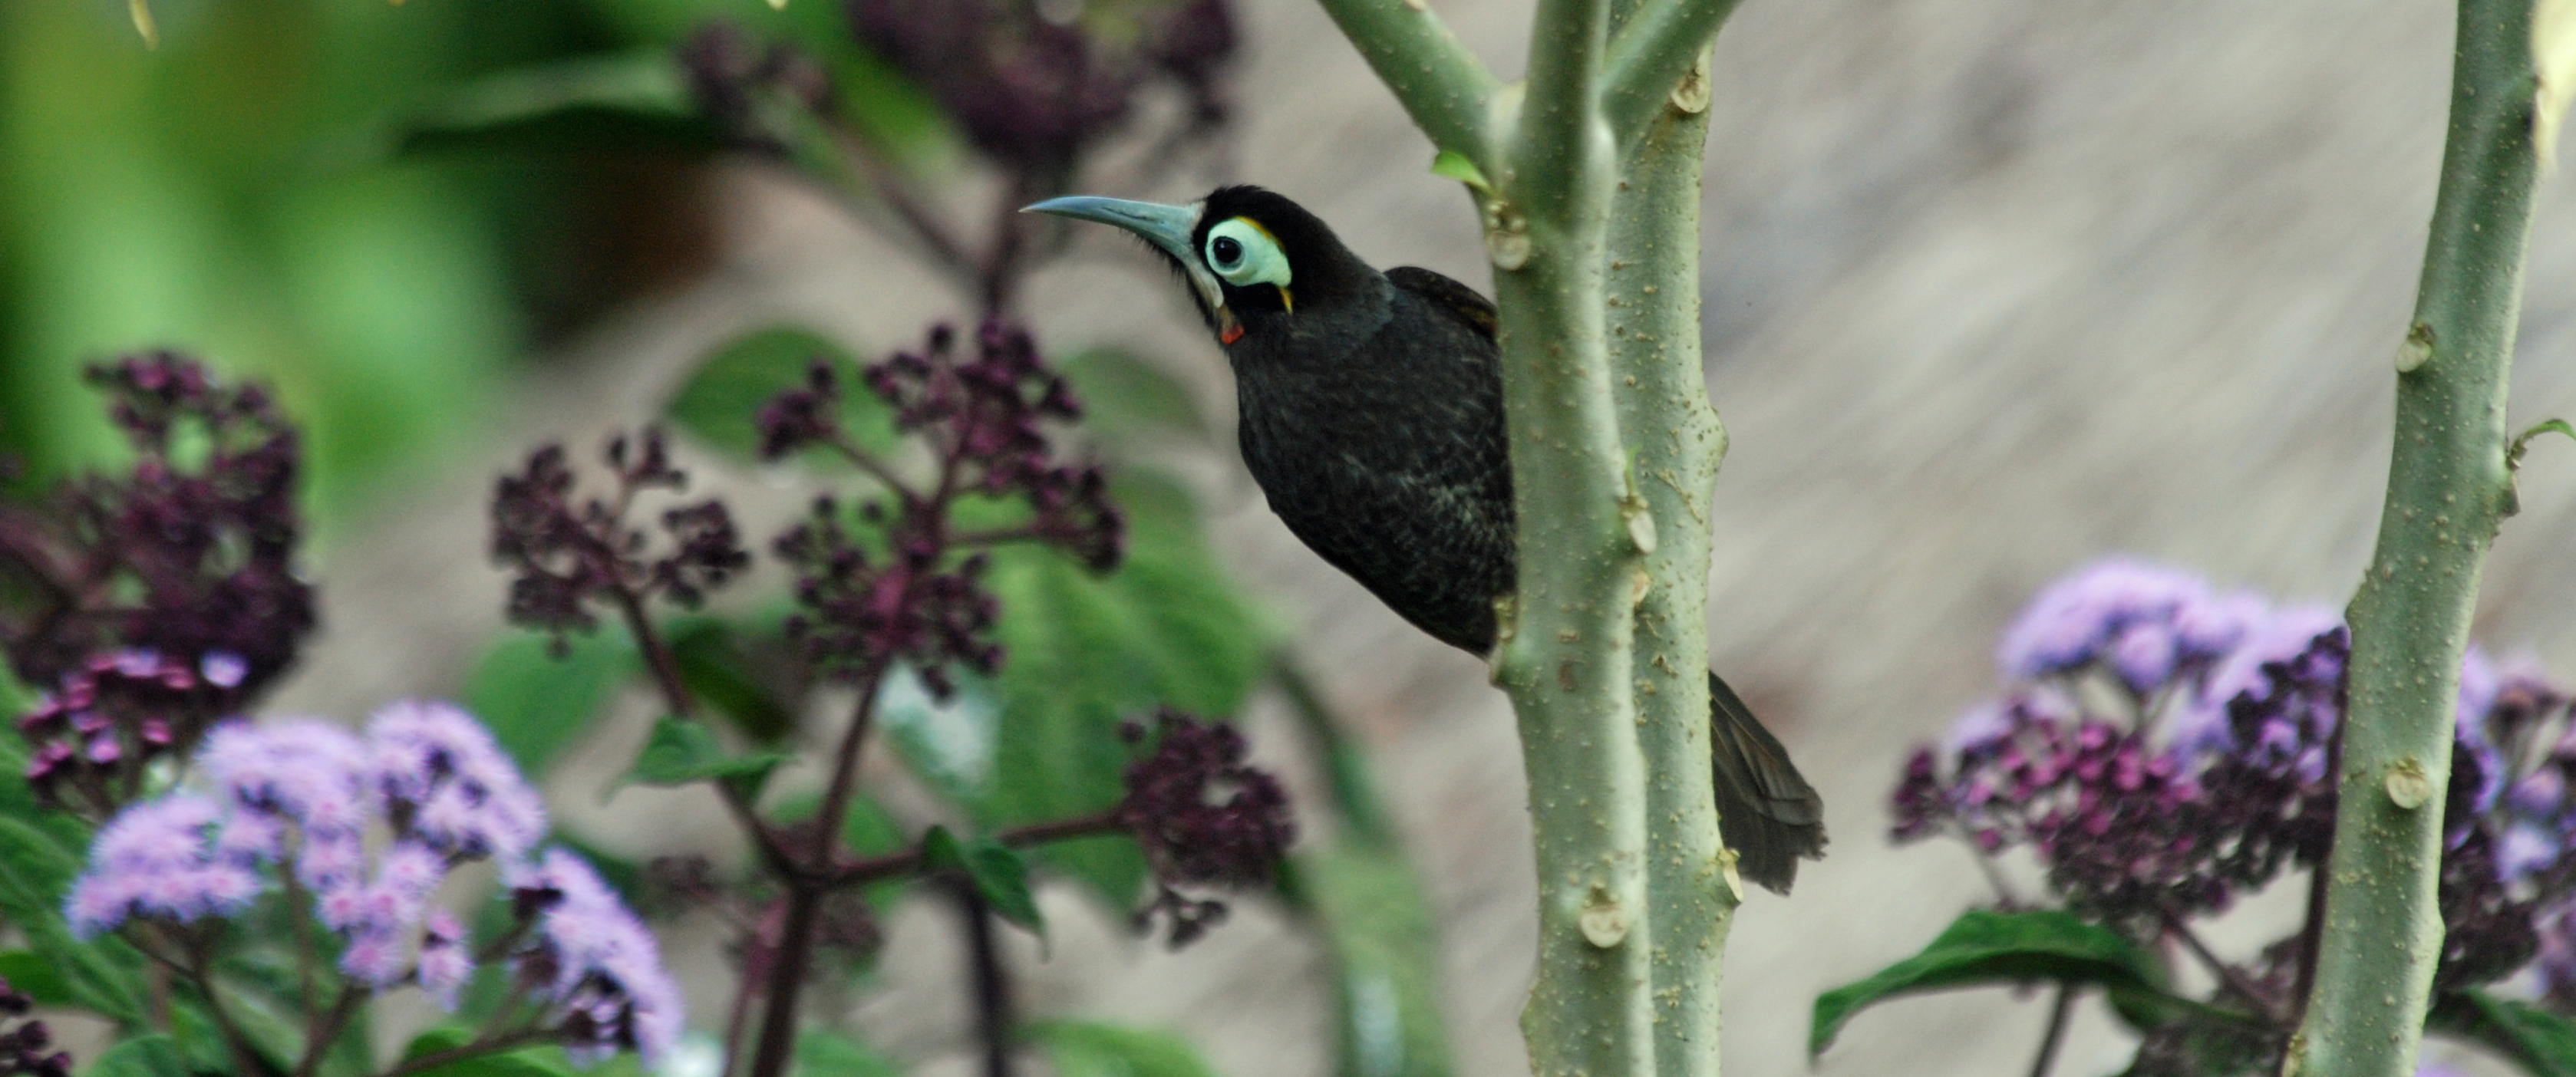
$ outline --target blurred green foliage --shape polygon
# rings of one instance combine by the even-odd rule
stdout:
[[[155,5],[161,44],[147,49],[119,0],[0,4],[0,450],[23,461],[30,481],[113,460],[117,447],[77,382],[81,365],[127,351],[164,345],[198,352],[229,373],[267,377],[309,429],[312,503],[326,527],[392,475],[425,473],[446,451],[470,442],[535,329],[597,307],[652,270],[601,268],[599,243],[640,261],[671,254],[633,249],[666,221],[635,227],[638,198],[667,216],[687,189],[665,161],[639,170],[598,154],[395,156],[385,125],[487,74],[612,51],[665,47],[706,17],[845,42],[835,70],[851,88],[890,78],[848,50],[833,3],[801,4],[782,14],[755,0],[222,0],[166,0]],[[918,96],[888,90],[896,118],[922,109]]]

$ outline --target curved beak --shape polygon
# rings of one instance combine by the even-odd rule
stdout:
[[[1168,254],[1182,267],[1210,314],[1226,309],[1222,290],[1216,277],[1201,263],[1191,246],[1191,237],[1204,210],[1204,202],[1181,206],[1094,196],[1065,196],[1029,205],[1019,210],[1113,225],[1138,235]]]

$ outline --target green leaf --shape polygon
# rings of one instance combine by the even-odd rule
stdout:
[[[791,1077],[903,1077],[903,1070],[891,1059],[871,1046],[843,1036],[817,1029],[810,1029],[800,1034],[796,1043]]]
[[[929,870],[953,870],[965,875],[992,910],[1003,918],[1043,937],[1046,933],[1042,914],[1036,905],[1029,885],[1027,861],[1019,852],[986,837],[963,842],[944,827],[934,826],[924,837],[922,845],[924,867]]]
[[[666,629],[666,638],[683,683],[699,699],[733,722],[735,728],[759,743],[773,743],[784,737],[794,725],[794,715],[789,705],[737,641],[735,630],[718,619],[706,617],[675,619]]]
[[[724,780],[754,796],[773,770],[792,759],[790,754],[775,752],[753,752],[737,756],[728,754],[705,724],[668,715],[659,718],[631,769],[619,781],[666,787],[683,785],[702,780]]]
[[[1192,1044],[1174,1033],[1089,1022],[1045,1021],[1029,1024],[1024,1033],[1046,1054],[1058,1077],[1215,1077],[1215,1073]]]
[[[39,1006],[60,1007],[75,1004],[70,988],[58,967],[40,955],[26,950],[0,951],[0,979],[5,979],[10,987],[26,994]]]
[[[2152,958],[2124,936],[2060,910],[2009,912],[1970,910],[1958,918],[1920,954],[1893,964],[1869,978],[1825,993],[1816,1000],[1809,1042],[1811,1058],[1829,1046],[1844,1024],[1861,1008],[1901,995],[1962,987],[2042,981],[2102,985],[2109,988],[2159,990],[2163,974]]]
[[[1204,438],[1209,430],[1190,391],[1159,368],[1126,351],[1096,347],[1062,362],[1058,368],[1083,404],[1085,428],[1117,437],[1159,433],[1178,433]]]
[[[545,843],[561,846],[573,852],[590,865],[603,882],[631,908],[638,906],[643,896],[645,867],[633,859],[611,852],[584,838],[557,829],[548,836]]]
[[[946,701],[936,699],[911,667],[897,667],[884,678],[878,696],[877,721],[900,756],[918,776],[951,802],[972,808],[986,804],[995,768],[1001,706],[994,683],[969,672],[952,674],[956,689]]]
[[[560,657],[553,655],[550,635],[516,631],[502,637],[476,661],[464,692],[465,703],[533,779],[565,748],[579,739],[606,710],[620,688],[641,671],[641,659],[624,631],[605,630],[585,636],[568,637],[568,650]]]
[[[183,1054],[171,1036],[159,1033],[148,1033],[120,1041],[98,1055],[90,1065],[81,1071],[81,1077],[189,1077],[190,1069]]]
[[[1453,1071],[1441,1009],[1436,920],[1413,867],[1395,847],[1347,835],[1330,849],[1300,853],[1282,883],[1318,923],[1332,953],[1337,991],[1340,1077],[1445,1077]]]
[[[2435,999],[2427,1020],[2427,1029],[2482,1046],[2510,1059],[2538,1077],[2576,1077],[2576,1021],[2527,1002],[2500,998],[2477,989],[2445,993]]]
[[[34,706],[37,693],[23,685],[5,664],[0,664],[0,719],[13,720],[22,715]]]
[[[779,393],[805,385],[812,361],[826,359],[838,375],[842,401],[841,420],[844,431],[861,447],[883,453],[901,444],[889,408],[864,385],[860,364],[852,350],[815,330],[784,324],[738,337],[719,347],[704,360],[665,408],[666,419],[712,448],[746,461],[756,458],[760,440],[755,420],[762,406]],[[829,460],[820,450],[806,454],[811,460]]]
[[[1473,160],[1461,154],[1448,150],[1441,150],[1436,155],[1431,167],[1432,174],[1459,181],[1480,192],[1491,192],[1490,183]]]
[[[982,804],[968,806],[989,830],[1103,811],[1121,798],[1128,752],[1116,734],[1122,721],[1146,717],[1160,703],[1213,718],[1234,714],[1266,672],[1275,630],[1218,565],[1202,540],[1194,504],[1178,486],[1131,470],[1113,483],[1113,494],[1128,515],[1130,540],[1127,560],[1109,576],[1095,575],[1052,550],[1017,543],[995,551],[985,584],[1002,604],[996,632],[1009,657],[997,680],[1002,705],[990,794]],[[1053,844],[1037,853],[1042,862],[1076,876],[1121,907],[1135,899],[1146,869],[1131,839],[1115,836]]]
[[[425,1070],[414,1077],[570,1077],[575,1072],[559,1047],[545,1046],[476,1055]],[[403,1061],[408,1062],[467,1045],[473,1041],[475,1030],[457,1025],[440,1025],[423,1032],[412,1040],[404,1051]]]
[[[79,861],[50,834],[17,818],[0,818],[0,919],[19,929],[29,949],[56,968],[69,1002],[124,1024],[140,1020],[140,955],[112,936],[85,943],[73,936],[60,911],[62,898],[79,868]]]
[[[494,149],[524,152],[630,151],[702,156],[722,151],[735,144],[720,125],[701,114],[671,53],[659,49],[643,53],[586,57],[500,72],[468,83],[390,124],[386,145],[397,153],[412,154]]]

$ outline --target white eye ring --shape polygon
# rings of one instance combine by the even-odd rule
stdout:
[[[1208,233],[1203,253],[1206,263],[1219,276],[1238,287],[1267,283],[1286,290],[1292,280],[1288,261],[1275,239],[1257,223],[1246,217],[1235,217],[1213,226]]]

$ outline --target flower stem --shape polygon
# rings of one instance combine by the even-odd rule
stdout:
[[[859,679],[859,700],[836,755],[835,766],[816,821],[812,845],[801,862],[802,870],[784,880],[787,888],[783,921],[767,987],[761,1033],[750,1077],[781,1077],[789,1065],[797,1032],[799,999],[813,949],[812,937],[818,923],[821,904],[831,889],[828,877],[839,846],[840,825],[853,793],[862,748],[872,725],[876,699],[886,666],[881,661],[870,666]]]
[[[950,887],[966,929],[979,1037],[983,1046],[985,1077],[1011,1077],[1014,1040],[1014,1020],[1008,974],[999,951],[991,910],[970,881],[953,880]]]
[[[2077,996],[2075,984],[2067,983],[2058,988],[2047,1026],[2030,1072],[2030,1077],[2049,1077],[2069,1024],[2072,1009]]]
[[[612,591],[628,632],[643,656],[666,706],[677,717],[695,719],[699,714],[698,704],[680,672],[677,659],[644,610],[642,596],[623,585]],[[758,816],[748,798],[733,783],[719,780],[709,783],[754,843],[766,866],[773,874],[788,874],[795,863],[774,830]]]
[[[2376,550],[2347,614],[2353,637],[2347,725],[2314,991],[2283,1071],[2351,1077],[2407,1077],[2413,1073],[2444,930],[2436,898],[2458,679],[2483,563],[2509,497],[2505,403],[2534,188],[2541,166],[2536,134],[2542,93],[2534,57],[2533,0],[2460,0],[2449,127],[2414,319],[2400,349],[2394,446]]]

